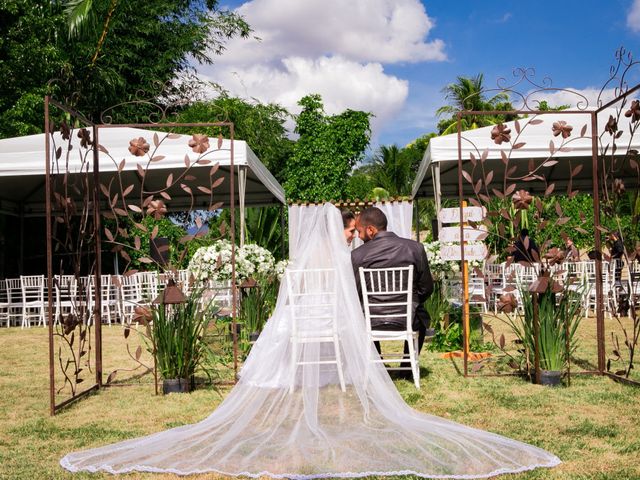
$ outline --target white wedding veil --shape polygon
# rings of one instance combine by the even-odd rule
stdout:
[[[373,349],[367,338],[348,250],[345,244],[340,212],[330,204],[307,207],[297,213],[296,238],[292,238],[291,262],[282,283],[275,311],[244,364],[239,382],[215,411],[201,422],[114,444],[69,454],[61,460],[61,465],[71,471],[104,471],[114,473],[137,471],[185,474],[211,472],[234,476],[290,478],[356,477],[372,475],[415,475],[432,478],[476,478],[557,465],[560,459],[540,448],[412,410],[401,398],[383,366],[366,362],[366,349]]]

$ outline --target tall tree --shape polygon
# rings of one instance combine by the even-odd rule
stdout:
[[[410,195],[412,182],[414,177],[412,169],[412,161],[411,157],[402,154],[397,145],[386,146],[382,144],[373,158],[373,164],[371,170],[372,179],[376,187],[384,188],[390,196],[405,196]]]
[[[208,122],[234,122],[235,139],[245,140],[258,157],[280,182],[284,182],[284,170],[288,159],[292,154],[294,142],[289,138],[285,123],[290,117],[289,112],[284,108],[276,104],[268,104],[232,97],[225,91],[221,91],[219,96],[214,100],[194,102],[175,115],[175,121],[185,123]],[[215,137],[219,132],[224,136],[228,136],[228,129],[203,128],[195,129],[190,127],[184,133],[205,133]]]
[[[293,200],[318,201],[341,199],[347,195],[348,176],[355,164],[362,159],[370,138],[369,113],[360,111],[348,110],[336,115],[328,116],[324,113],[322,100],[319,94],[304,96],[298,103],[303,108],[297,119],[295,132],[300,136],[294,147],[293,154],[286,168],[286,179],[284,186],[288,197]]]
[[[112,106],[141,97],[165,101],[193,97],[193,83],[178,80],[193,74],[196,63],[212,63],[215,55],[223,52],[225,40],[237,36],[247,36],[251,29],[242,18],[232,13],[218,11],[216,0],[142,0],[119,1],[114,10],[111,0],[93,0],[91,10],[99,20],[99,28],[89,29],[79,37],[69,38],[64,3],[41,0],[30,1],[8,0],[0,4],[0,88],[0,136],[40,132],[43,125],[42,95],[49,91],[59,98],[72,98],[76,109],[95,121],[100,121],[99,113]],[[111,111],[113,122],[145,121],[153,111],[144,111],[137,105]],[[60,80],[48,88],[47,82],[55,77]],[[103,23],[108,17],[109,22],[106,35]]]
[[[490,97],[487,96],[483,75],[481,73],[473,77],[458,76],[457,81],[446,86],[443,90],[448,104],[439,108],[436,112],[438,116],[447,116],[437,124],[440,134],[448,134],[457,130],[457,112],[466,110],[473,111],[511,110],[513,108],[506,93],[500,92]],[[461,122],[463,131],[502,122],[509,119],[501,115],[470,114],[462,117]]]

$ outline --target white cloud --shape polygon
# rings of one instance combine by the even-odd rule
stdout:
[[[375,136],[381,126],[398,112],[403,105],[408,94],[408,82],[384,73],[382,66],[378,63],[361,64],[339,57],[322,57],[315,59],[296,57],[283,58],[279,67],[264,64],[219,71],[214,79],[228,90],[244,97],[253,97],[265,102],[274,102],[282,105],[295,114],[301,110],[297,103],[305,94],[316,93],[322,95],[326,113],[331,114],[338,113],[348,108],[372,112],[375,116],[372,120],[372,128]]]
[[[424,5],[418,0],[250,0],[235,10],[244,16],[253,29],[255,38],[230,40],[223,56],[216,58],[215,65],[200,68],[203,77],[218,84],[235,95],[255,98],[261,101],[279,103],[293,113],[298,113],[297,103],[305,94],[318,93],[322,95],[326,112],[332,114],[348,108],[372,112],[375,116],[372,120],[373,137],[401,110],[408,95],[409,85],[407,81],[385,72],[384,65],[399,63],[446,60],[443,40],[427,38],[435,23],[426,13]]]
[[[587,87],[583,89],[578,89],[570,88],[559,90],[529,92],[527,98],[527,104],[530,109],[536,109],[538,105],[537,101],[545,100],[551,108],[563,105],[568,105],[574,109],[582,109],[593,110],[599,106],[598,99],[601,105],[613,99],[615,94],[614,89],[606,89],[602,91],[598,88]],[[517,108],[522,107],[522,100],[514,97],[512,100]]]
[[[632,31],[636,32],[640,32],[640,0],[634,0],[631,8],[627,16],[627,25]]]
[[[229,42],[227,51],[219,63],[243,64],[270,61],[286,56],[318,57],[325,55],[339,55],[353,61],[391,63],[402,62],[441,61],[446,59],[443,40],[425,41],[434,24],[433,20],[428,16],[422,3],[417,0],[253,0],[238,7],[237,12],[243,15],[261,41],[237,39]]]

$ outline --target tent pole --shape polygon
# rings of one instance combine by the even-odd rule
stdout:
[[[245,207],[246,185],[247,170],[245,166],[238,166],[238,179],[239,201],[240,225],[240,239],[239,241],[240,247],[243,247],[245,242],[246,228]]]
[[[24,205],[21,203],[19,207],[19,240],[20,238],[19,245],[19,262],[18,269],[19,275],[23,275],[24,271]]]
[[[439,216],[439,213],[441,209],[441,193],[440,164],[436,163],[432,165],[432,174],[434,189],[434,195],[436,214],[438,229],[438,233],[442,228],[442,223]]]
[[[416,240],[420,243],[420,220],[419,216],[418,199],[414,199],[415,215],[416,236]]]
[[[281,256],[283,260],[285,257],[285,212],[284,205],[280,204],[280,210],[281,244]]]

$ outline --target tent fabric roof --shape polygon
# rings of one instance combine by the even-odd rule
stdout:
[[[540,123],[534,124],[529,123],[534,117],[523,118],[518,120],[521,127],[521,134],[518,140],[513,139],[517,134],[514,122],[506,122],[507,127],[511,130],[511,142],[525,142],[522,148],[511,150],[511,157],[519,167],[517,174],[526,174],[529,158],[539,161],[550,156],[550,140],[558,148],[563,138],[552,135],[553,122],[564,121],[573,128],[567,143],[568,150],[554,152],[553,159],[559,162],[545,172],[547,181],[556,183],[556,191],[566,187],[570,176],[570,170],[580,163],[584,165],[582,170],[573,180],[573,187],[583,191],[591,190],[592,172],[591,112],[574,113],[550,112],[534,116]],[[458,195],[458,142],[456,133],[431,139],[422,159],[413,185],[412,198],[428,196],[433,194],[434,183],[432,165],[439,164],[442,197],[453,197]],[[498,146],[491,138],[492,126],[462,132],[461,146],[463,165],[469,165],[472,152],[478,159],[483,151],[489,150],[485,166],[487,170],[494,170],[494,181],[501,181],[504,175],[504,165],[501,160],[501,151],[509,152],[511,148],[506,142]],[[636,137],[632,138],[630,144],[629,120],[621,115],[619,127],[624,134],[616,141],[618,145],[640,150],[640,140]],[[598,135],[602,134],[610,115],[616,115],[615,109],[607,109],[597,114]],[[527,182],[529,189],[544,188],[539,182]],[[472,192],[471,186],[464,180],[465,196]],[[581,130],[586,125],[585,137],[580,137]],[[609,134],[605,134],[604,144],[610,141]]]
[[[123,158],[125,162],[122,172],[123,180],[129,184],[138,184],[137,165],[141,164],[148,169],[145,180],[145,190],[162,189],[169,173],[184,172],[186,155],[192,164],[198,156],[188,145],[191,135],[172,135],[167,138],[167,133],[135,128],[102,126],[98,130],[98,142],[108,153],[100,151],[100,167],[101,183],[106,183],[114,177]],[[44,214],[45,188],[45,134],[40,134],[0,140],[0,212],[14,214],[22,207],[27,216]],[[286,202],[283,188],[244,141],[233,140],[234,166],[241,168],[246,167],[247,174],[245,206],[254,206]],[[230,185],[229,174],[232,141],[223,139],[219,149],[217,139],[211,138],[210,143],[212,151],[208,152],[204,158],[212,161],[207,165],[194,165],[189,173],[195,177],[193,185],[206,185],[210,184],[209,173],[212,164],[218,161],[220,174],[226,179],[214,192],[217,200],[228,206]],[[130,140],[142,137],[154,148],[154,136],[156,132],[161,143],[155,154],[164,158],[147,166],[148,157],[134,157],[128,150]],[[72,147],[69,159],[69,171],[76,174],[81,168],[79,137],[72,131],[71,141]],[[179,188],[173,188],[170,192],[173,200],[167,203],[170,209],[177,210],[190,206],[190,197]],[[192,188],[196,202],[195,208],[207,208],[210,196]],[[51,137],[52,147],[66,144],[58,131]],[[236,197],[238,196],[237,173],[236,169]],[[92,171],[92,161],[89,161],[89,171]]]

